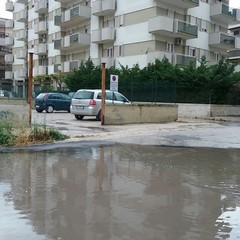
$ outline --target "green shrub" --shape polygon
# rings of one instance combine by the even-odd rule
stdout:
[[[13,128],[12,123],[7,121],[8,120],[0,120],[0,145],[5,145],[7,146],[12,145],[14,137],[13,132]]]

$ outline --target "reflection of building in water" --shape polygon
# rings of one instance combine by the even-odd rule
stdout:
[[[12,182],[12,189],[13,199],[16,209],[21,209],[23,214],[30,219],[35,231],[39,234],[46,235],[54,239],[58,238],[75,240],[82,239],[123,239],[131,236],[135,239],[158,239],[159,235],[163,239],[214,239],[219,227],[214,225],[216,220],[221,214],[221,191],[217,186],[219,181],[228,182],[232,175],[229,171],[222,172],[224,161],[219,161],[219,155],[225,160],[227,156],[224,151],[219,150],[208,152],[204,150],[178,149],[158,147],[119,146],[85,147],[34,152],[20,152],[4,162],[6,171],[0,174],[2,178]]]

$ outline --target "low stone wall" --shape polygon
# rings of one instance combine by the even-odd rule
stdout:
[[[0,98],[0,119],[8,119],[13,122],[12,123],[17,125],[29,123],[29,106],[26,102],[26,100],[12,99],[10,99]]]
[[[240,116],[240,106],[224,105],[201,104],[200,104],[178,104],[178,118],[202,118],[219,117],[238,116]]]
[[[105,105],[105,111],[104,124],[109,125],[127,124],[148,123],[156,123],[169,122],[176,121],[178,117],[178,106],[174,104],[132,104],[128,105],[128,104],[117,105],[113,104]]]

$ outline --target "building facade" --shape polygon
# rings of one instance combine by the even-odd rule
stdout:
[[[9,0],[6,4],[6,10],[13,12],[13,34],[9,44],[13,50],[13,80],[15,90],[24,94],[28,75],[28,52],[34,52],[34,68],[33,75],[47,75],[55,73],[67,73],[80,66],[81,62],[89,58],[97,65],[105,62],[107,68],[113,66],[117,68],[121,65],[131,67],[137,64],[142,67],[158,59],[165,57],[173,64],[186,65],[193,61],[198,64],[203,55],[209,64],[214,64],[223,56],[228,56],[228,51],[240,49],[240,38],[228,33],[228,25],[240,23],[240,9],[229,9],[229,0],[187,0],[183,1],[175,0],[139,0],[135,1],[123,0],[18,0],[14,2]]]
[[[12,89],[12,80],[11,76],[8,75],[8,72],[12,72],[12,67],[11,63],[5,61],[5,56],[9,54],[11,54],[12,50],[10,46],[9,48],[5,43],[5,39],[9,37],[11,34],[12,26],[11,28],[7,28],[9,27],[9,21],[8,19],[0,18],[0,91],[3,90],[11,91]],[[1,93],[0,96],[2,95]]]

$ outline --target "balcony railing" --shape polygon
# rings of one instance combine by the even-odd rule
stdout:
[[[209,36],[209,45],[212,46],[223,49],[228,50],[235,49],[233,48],[238,48],[239,42],[238,40],[236,45],[236,39],[235,37],[222,32],[217,32],[215,33],[210,33]]]
[[[199,6],[199,0],[186,0],[182,1],[178,0],[155,0],[162,3],[167,3],[165,4],[171,5],[178,8],[183,9],[187,9]]]
[[[240,59],[240,50],[231,50],[233,51],[229,51],[228,54],[229,59]]]
[[[58,40],[54,40],[54,49],[60,49],[62,46],[62,39],[56,39]]]
[[[92,14],[98,16],[103,16],[114,13],[116,9],[115,4],[115,0],[98,0],[93,2],[92,3]]]
[[[184,22],[180,21],[177,21],[178,24],[176,25],[178,26],[177,29],[178,32],[189,34],[194,36],[195,37],[199,36],[198,35],[198,26],[189,24],[189,23]]]
[[[16,19],[16,21],[20,22],[24,22],[24,24],[27,20],[27,16],[28,18],[27,14],[27,10],[24,9],[16,13],[15,17]]]
[[[13,46],[14,42],[14,38],[12,37],[6,37],[5,40],[5,45],[8,46]]]
[[[17,51],[16,54],[16,58],[19,59],[26,59],[27,57],[27,50],[23,49],[21,49]]]
[[[197,38],[198,36],[198,26],[196,25],[191,24],[187,22],[180,21],[180,20],[165,16],[159,16],[151,18],[150,18],[148,22],[148,29],[149,33],[162,35],[164,36],[177,38],[188,39]]]
[[[75,24],[79,24],[79,22],[87,20],[91,18],[91,8],[87,6],[79,5],[72,8],[68,9],[62,13],[54,17],[55,25],[63,27],[70,27]]]
[[[39,0],[35,2],[34,9],[35,12],[41,14],[47,13],[48,9],[48,4],[47,0]]]
[[[6,19],[5,26],[7,28],[13,28],[14,24],[13,20],[9,19],[7,21]]]
[[[14,10],[14,6],[13,1],[9,1],[5,3],[5,7],[6,11],[13,12]]]
[[[189,66],[190,63],[192,63],[196,64],[196,58],[192,56],[185,55],[179,54],[175,54],[175,59],[174,63],[177,65],[184,66]]]

